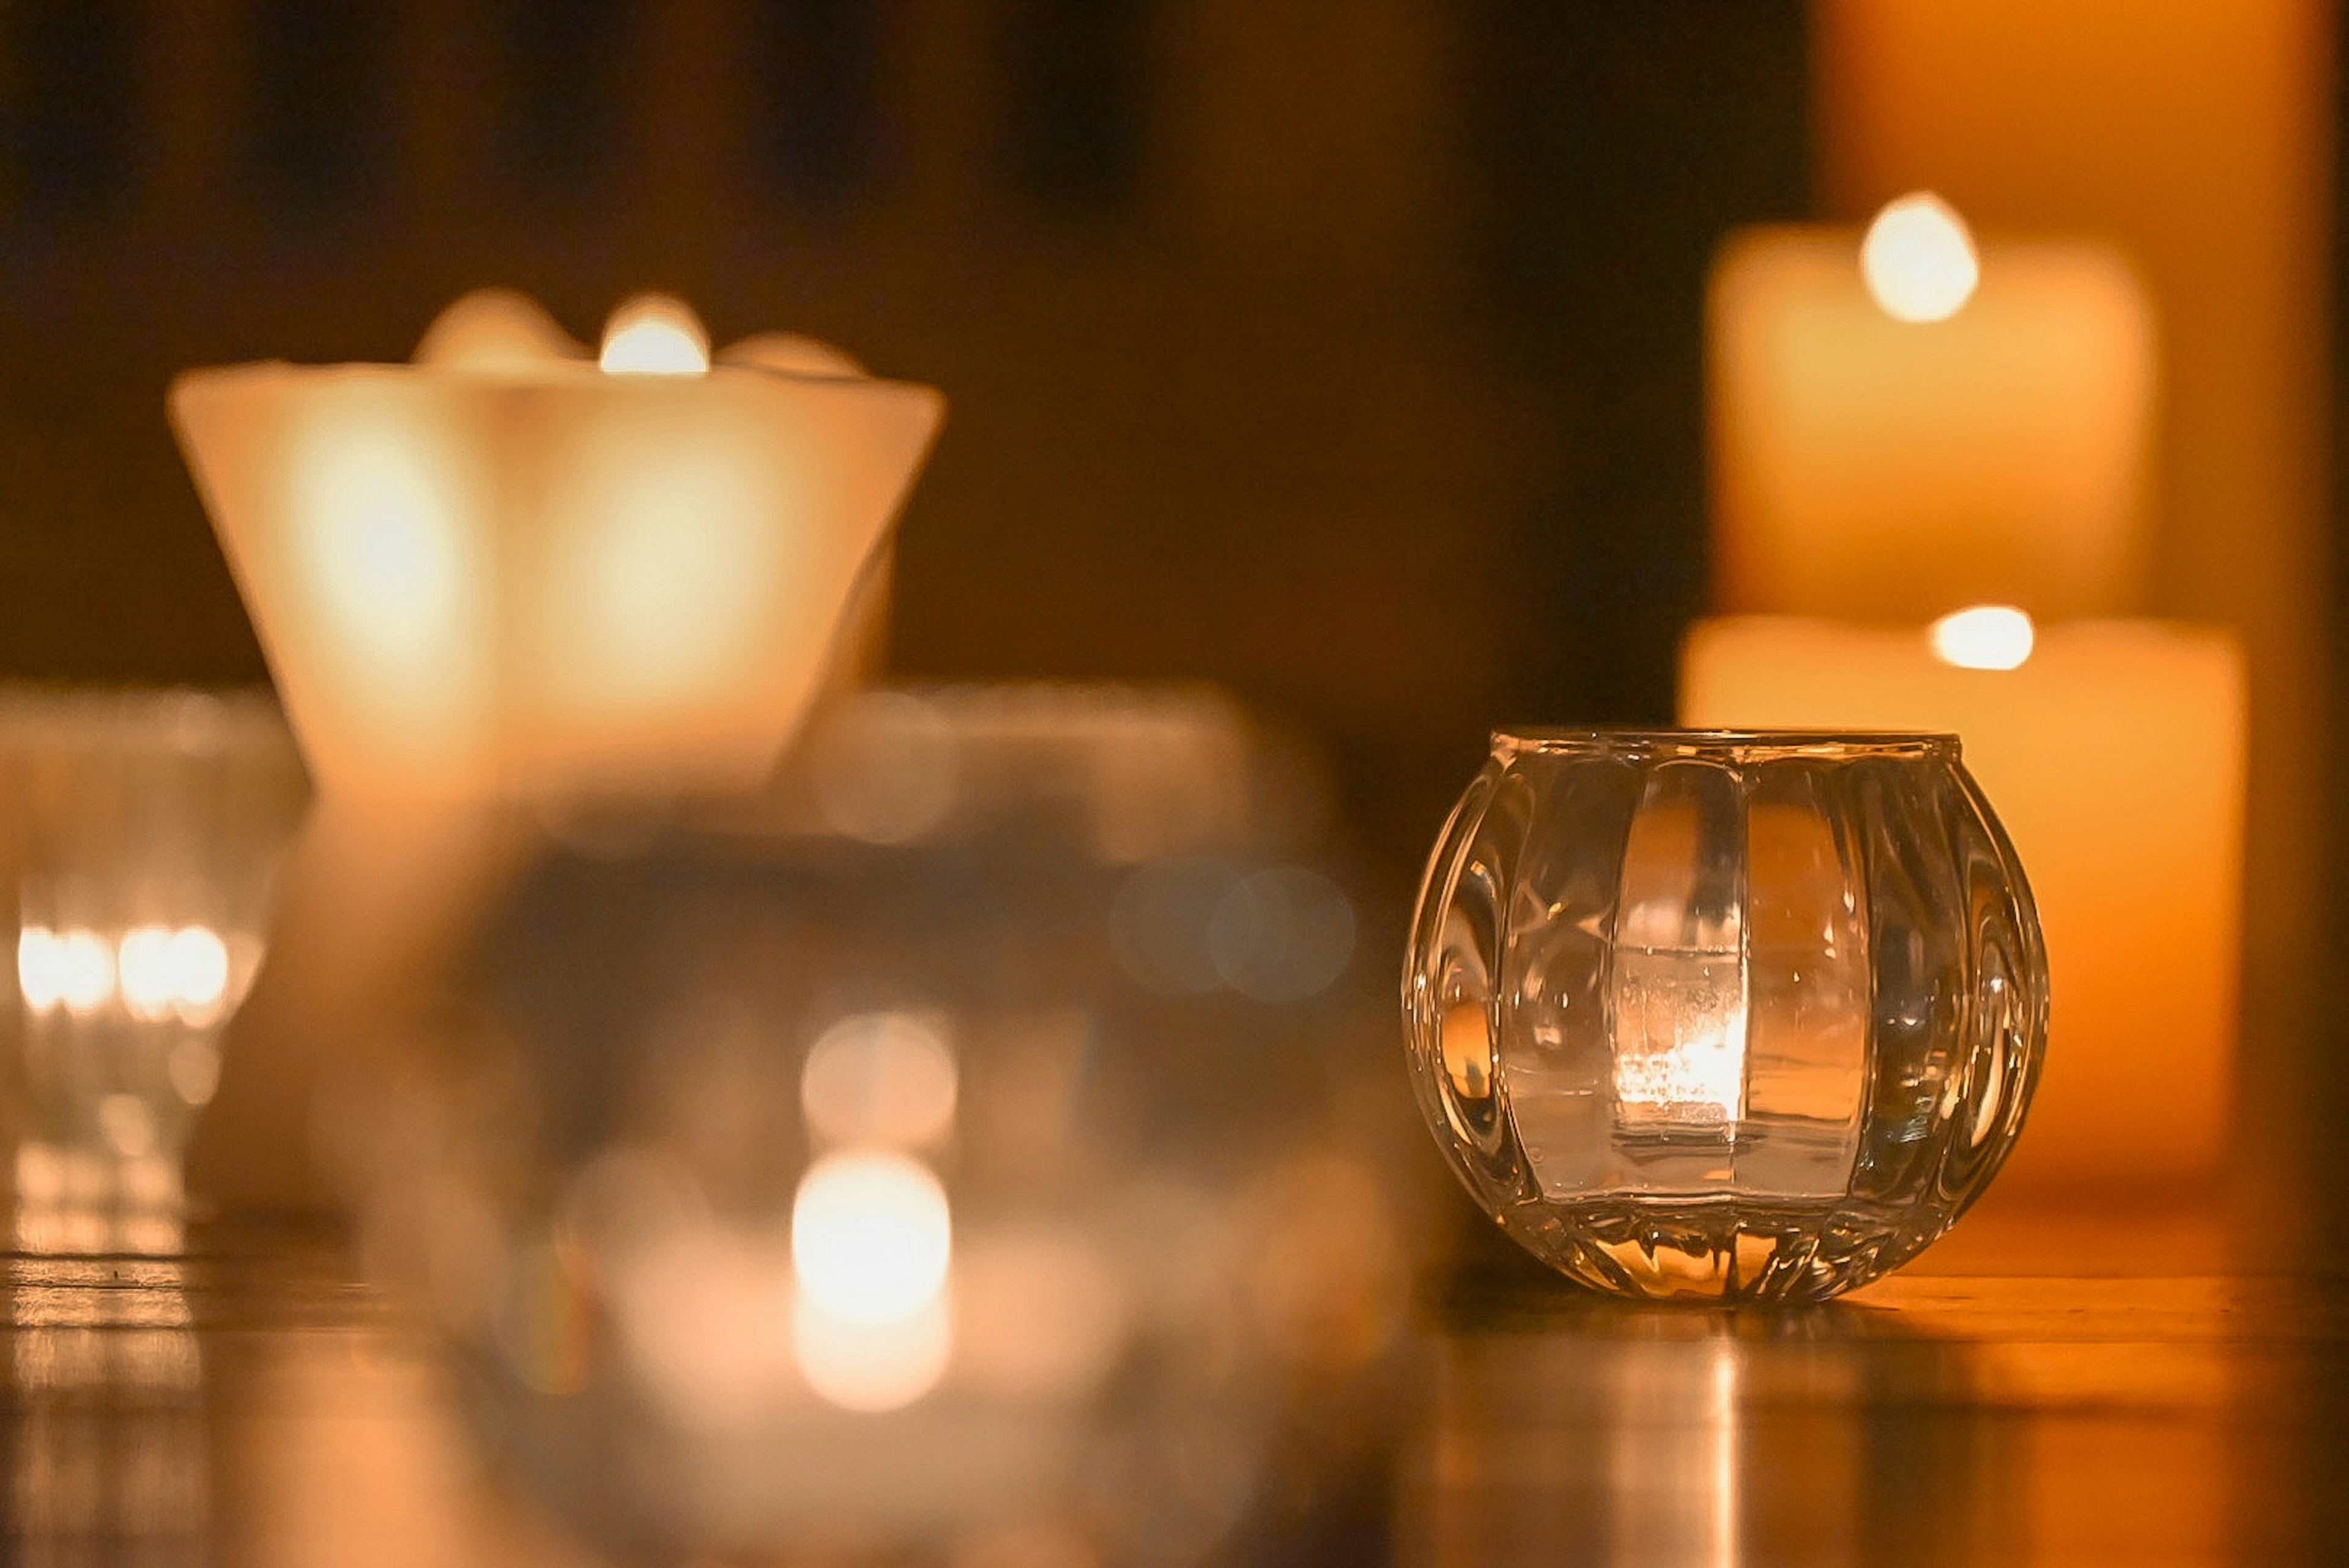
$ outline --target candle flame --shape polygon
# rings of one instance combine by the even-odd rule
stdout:
[[[790,1248],[801,1293],[833,1317],[858,1323],[895,1323],[914,1318],[933,1304],[946,1285],[951,1249],[949,1208],[944,1189],[923,1162],[893,1150],[870,1149],[828,1155],[812,1165],[801,1183],[793,1206]]]
[[[535,299],[510,288],[474,289],[450,304],[434,321],[414,352],[416,363],[478,372],[523,372],[546,363],[574,358],[585,353]]]
[[[131,1020],[156,1023],[172,1017],[197,1028],[219,1023],[231,1002],[231,954],[222,937],[204,926],[141,925],[115,939],[82,928],[56,930],[28,924],[20,930],[17,947],[18,988],[27,1009],[37,1017],[61,1011],[76,1018],[86,1018],[119,1001]]]
[[[794,1199],[790,1244],[797,1285],[791,1332],[802,1375],[820,1396],[843,1408],[877,1412],[911,1404],[937,1383],[950,1357],[952,1336],[948,1278],[952,1245],[950,1215],[945,1189],[924,1162],[893,1150],[874,1148],[826,1155],[807,1170]]]
[[[1614,1001],[1618,1035],[1613,1074],[1616,1100],[1628,1123],[1650,1130],[1671,1126],[1714,1126],[1733,1123],[1744,1116],[1749,1013],[1744,969],[1734,949],[1660,949],[1628,944],[1618,951]],[[1680,911],[1651,907],[1652,917],[1668,919]],[[1640,910],[1635,906],[1630,920],[1638,924]]]
[[[140,1022],[157,1022],[175,1013],[190,1023],[216,1022],[228,990],[230,969],[227,946],[216,933],[200,925],[174,929],[150,924],[129,930],[119,943],[116,965],[119,990],[128,1012]]]
[[[98,933],[78,928],[56,931],[28,925],[20,931],[17,953],[19,989],[26,1006],[34,1014],[47,1014],[61,1009],[76,1018],[88,1016],[106,1005],[115,994],[117,981],[113,945]]]
[[[1919,191],[1889,202],[1870,223],[1861,246],[1861,268],[1869,292],[1879,307],[1897,320],[1919,323],[1940,321],[1954,316],[1972,296],[1980,279],[1980,265],[1967,225],[1952,206],[1930,192]]]
[[[792,1303],[791,1340],[802,1377],[821,1397],[845,1410],[876,1414],[900,1408],[919,1399],[939,1383],[954,1351],[951,1303],[943,1292],[908,1319],[870,1324],[835,1315],[802,1292]]]
[[[708,335],[689,307],[668,295],[645,294],[632,297],[615,309],[606,325],[599,358],[601,369],[613,374],[670,375],[701,375],[710,368]]]
[[[2019,608],[2002,606],[1979,606],[1957,611],[1933,623],[1929,633],[1933,653],[1945,663],[1961,669],[2010,671],[2026,662],[2033,649],[2035,635],[2032,618]]]

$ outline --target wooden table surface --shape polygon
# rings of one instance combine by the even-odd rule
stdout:
[[[1237,1561],[1431,1563],[2349,1563],[2349,1282],[2284,1278],[1898,1275],[1831,1306],[1790,1314],[1628,1308],[1557,1287],[1527,1270],[1472,1267],[1438,1290],[1392,1360],[1367,1484],[1335,1489],[1316,1519],[1240,1543]],[[9,1562],[357,1565],[586,1563],[594,1560],[473,1453],[429,1344],[359,1283],[341,1246],[320,1232],[235,1226],[200,1232],[182,1255],[157,1258],[11,1256],[5,1262],[6,1397],[0,1431]]]

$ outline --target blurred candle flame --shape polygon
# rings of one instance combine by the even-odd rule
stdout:
[[[416,363],[477,372],[515,372],[584,353],[538,302],[517,290],[483,287],[466,294],[447,306],[430,326],[414,353]]]
[[[681,301],[664,294],[645,294],[632,297],[616,308],[606,324],[599,360],[601,369],[609,374],[699,375],[709,370],[710,358],[707,333],[690,308]]]
[[[1685,1033],[1666,1034],[1650,1020],[1651,1031],[1635,1048],[1623,1051],[1615,1064],[1613,1081],[1617,1101],[1649,1120],[1736,1120],[1742,1113],[1744,1085],[1744,1016],[1741,1008],[1727,1028],[1705,1027],[1714,1020],[1700,1013]]]
[[[169,927],[151,925],[135,928],[124,935],[118,948],[117,967],[122,998],[130,1015],[140,1022],[158,1022],[175,1012],[191,1023],[213,1022],[229,988],[229,957],[226,945],[217,934],[202,926]]]
[[[909,1318],[884,1323],[857,1322],[834,1314],[804,1293],[793,1302],[792,1342],[802,1377],[816,1394],[839,1408],[874,1415],[910,1405],[935,1387],[945,1372],[952,1348],[953,1328],[947,1299],[942,1292]]]
[[[951,1131],[958,1089],[955,1057],[936,1031],[917,1015],[901,1012],[852,1014],[829,1027],[812,1047],[802,1072],[802,1106],[812,1130],[830,1144],[916,1147],[937,1141]]]
[[[952,1347],[947,1287],[952,1245],[947,1193],[926,1164],[912,1157],[882,1148],[830,1154],[815,1162],[802,1179],[793,1208],[790,1245],[798,1289],[793,1306],[792,1338],[804,1378],[819,1395],[844,1408],[875,1412],[898,1407],[926,1394],[943,1374]]]
[[[119,997],[124,1011],[137,1023],[159,1023],[172,1017],[195,1027],[219,1023],[230,1001],[232,963],[226,941],[204,926],[141,925],[124,932],[118,941],[83,928],[57,930],[28,925],[20,931],[16,950],[19,992],[28,1011],[38,1016],[62,1010],[75,1017],[88,1017]]]
[[[1906,323],[1940,322],[1956,315],[1972,296],[1980,279],[1980,265],[1967,225],[1954,208],[1931,192],[1919,192],[1895,199],[1882,209],[1869,225],[1861,246],[1861,268],[1871,296],[1885,314]]]
[[[116,993],[116,963],[112,945],[96,932],[77,929],[56,931],[28,925],[19,932],[17,961],[20,992],[28,1010],[39,1015],[61,1009],[77,1018],[86,1016],[104,1006]]]
[[[801,1182],[793,1206],[791,1252],[802,1294],[833,1315],[854,1322],[885,1323],[910,1320],[929,1306],[943,1291],[950,1256],[950,1222],[947,1197],[936,1176],[919,1160],[892,1151],[868,1149],[830,1155],[813,1163]]]
[[[1933,623],[1929,633],[1932,651],[1942,661],[1956,668],[1988,670],[2010,670],[2019,668],[2031,657],[2036,637],[2031,618],[2019,608],[2003,606],[1979,606],[1957,611]]]

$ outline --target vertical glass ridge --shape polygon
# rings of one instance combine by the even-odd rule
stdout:
[[[1615,1026],[1610,999],[1620,914],[1620,868],[1642,786],[1638,771],[1622,762],[1563,772],[1512,763],[1511,775],[1526,781],[1541,823],[1573,823],[1574,832],[1535,834],[1520,863],[1513,907],[1523,917],[1512,925],[1505,957],[1504,1070],[1511,1084],[1510,1112],[1529,1163],[1547,1196],[1562,1198],[1604,1187],[1609,1180]]]

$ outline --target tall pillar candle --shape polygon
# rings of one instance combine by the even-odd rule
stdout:
[[[2047,1063],[2027,1128],[2002,1189],[2091,1200],[2208,1191],[2222,1173],[2232,1099],[2246,725],[2243,660],[2226,634],[2143,621],[2081,622],[2046,631],[2015,669],[1961,669],[1937,651],[1928,632],[1758,616],[1708,620],[1692,628],[1683,650],[1682,722],[1697,727],[1909,729],[1956,732],[1971,769],[2012,836],[2042,914],[2050,963],[2052,1009]]]
[[[2157,5],[2095,0],[1816,0],[1814,25],[1819,192],[1828,212],[1856,218],[1897,192],[1930,183],[1986,223],[2094,231],[2124,244],[2143,268],[2160,313],[2163,410],[2158,438],[2148,611],[2228,625],[2242,639],[2252,688],[2245,995],[2246,1090],[2271,1149],[2323,1136],[2304,1115],[2322,1097],[2327,998],[2337,984],[2323,942],[2325,888],[2339,872],[2326,861],[2327,555],[2323,484],[2329,398],[2325,384],[2338,8],[2317,0],[2167,0]],[[2284,1243],[2307,1218],[2295,1200],[2309,1187],[2289,1160],[2250,1152],[2243,1182],[2257,1246]]]
[[[2068,242],[1984,244],[1977,287],[1942,319],[1897,319],[1863,279],[1859,230],[1785,225],[1741,231],[1723,245],[1708,301],[1714,600],[1722,609],[1923,621],[1968,603],[2009,603],[2041,616],[2111,615],[2134,609],[2143,576],[2144,475],[2155,388],[2153,312],[2132,269],[2106,246]]]

